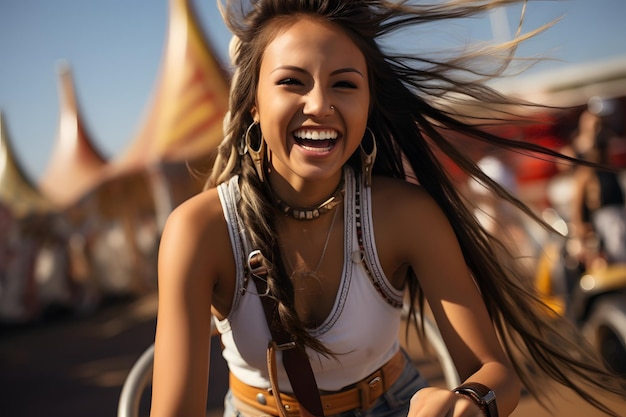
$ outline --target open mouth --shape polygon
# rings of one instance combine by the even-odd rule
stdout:
[[[293,135],[295,142],[304,149],[307,150],[321,152],[328,151],[332,149],[336,142],[338,137],[338,132],[334,130],[314,130],[302,129],[295,132]]]

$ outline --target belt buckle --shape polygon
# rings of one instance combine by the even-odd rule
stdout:
[[[360,395],[361,409],[366,410],[370,408],[375,402],[384,392],[384,383],[383,376],[381,371],[377,371],[365,380],[358,384],[358,387]]]
[[[247,265],[249,270],[252,274],[256,276],[265,275],[267,272],[263,266],[261,261],[263,257],[261,250],[255,250],[250,252],[247,259]]]

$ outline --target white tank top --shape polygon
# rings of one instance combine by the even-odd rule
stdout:
[[[320,326],[309,331],[315,337],[337,355],[327,358],[311,349],[307,349],[319,390],[337,391],[366,377],[387,362],[399,349],[399,333],[403,292],[394,288],[383,273],[377,254],[373,236],[370,188],[361,187],[361,181],[357,184],[352,169],[345,168],[344,231],[344,262],[342,278],[332,311]],[[236,203],[240,197],[237,177],[233,177],[228,183],[221,184],[218,189],[223,210],[229,229],[230,237],[237,268],[237,285],[230,314],[223,321],[215,320],[221,336],[224,356],[232,373],[246,384],[261,388],[270,388],[266,357],[266,349],[271,338],[259,296],[252,280],[245,280],[245,261],[249,252],[255,248],[248,248],[243,226],[236,210]],[[277,361],[279,386],[283,392],[291,392],[291,387],[278,351]],[[362,221],[362,252],[357,235],[357,223],[360,217]],[[364,267],[363,262],[368,262],[368,269]]]

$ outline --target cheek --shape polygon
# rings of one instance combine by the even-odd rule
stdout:
[[[284,135],[287,130],[294,113],[294,107],[283,101],[275,99],[271,100],[267,100],[264,104],[264,106],[259,105],[259,110],[260,120],[264,133],[268,136]]]
[[[260,120],[263,136],[268,146],[274,153],[285,146],[286,136],[288,134],[290,123],[293,113],[293,107],[285,104],[277,100],[267,100],[263,108],[259,104],[259,110]]]
[[[361,119],[361,121],[365,120],[365,124],[369,116],[370,108],[370,99],[369,95],[364,94],[359,97],[354,99],[353,100],[350,106],[348,106],[350,112],[355,119]]]
[[[261,117],[275,121],[273,122],[278,122],[292,114],[297,106],[297,102],[292,98],[285,94],[275,91],[260,90],[257,100],[259,113]]]
[[[367,101],[357,103],[359,104],[351,107],[350,112],[350,118],[354,124],[360,126],[364,130],[367,125],[369,116],[369,106]]]
[[[357,114],[355,114],[353,120],[355,126],[358,126],[358,132],[357,137],[353,140],[356,142],[353,147],[357,148],[361,142],[364,136],[370,135],[367,131],[368,124],[369,108],[367,104],[368,103],[364,103],[359,109]]]

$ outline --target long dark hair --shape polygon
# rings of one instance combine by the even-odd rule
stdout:
[[[453,227],[462,249],[465,260],[482,294],[484,302],[503,345],[527,389],[538,398],[544,392],[536,375],[545,375],[570,388],[591,404],[606,412],[612,413],[588,392],[587,385],[623,395],[623,380],[606,371],[590,348],[584,343],[572,325],[557,317],[540,299],[506,247],[486,231],[476,219],[441,161],[442,155],[468,175],[486,186],[494,193],[530,216],[541,222],[529,208],[482,172],[472,160],[455,146],[449,137],[461,135],[466,139],[497,147],[567,159],[555,152],[527,142],[508,139],[489,133],[484,127],[485,119],[456,113],[453,101],[461,98],[492,108],[502,121],[514,102],[486,86],[483,81],[490,76],[499,75],[511,58],[504,53],[504,66],[494,66],[490,72],[471,65],[472,60],[486,55],[472,51],[440,61],[429,58],[383,52],[376,40],[401,28],[440,20],[472,16],[494,7],[520,2],[515,0],[490,2],[474,1],[428,5],[403,2],[348,0],[253,0],[248,8],[230,1],[221,7],[226,23],[236,37],[231,53],[235,69],[232,82],[229,113],[225,121],[225,138],[218,151],[218,157],[206,187],[214,186],[238,174],[241,191],[240,212],[247,227],[252,245],[264,254],[270,293],[277,301],[280,321],[301,347],[308,346],[324,354],[332,354],[316,339],[311,336],[295,312],[293,300],[293,287],[285,271],[276,241],[274,212],[250,158],[242,152],[245,133],[252,120],[250,112],[254,104],[260,64],[264,50],[276,33],[296,21],[303,14],[335,23],[348,34],[364,55],[368,66],[372,106],[368,124],[377,138],[378,148],[373,174],[418,182],[437,202]],[[407,277],[411,314],[415,320],[415,309],[425,305],[418,278],[411,270]],[[513,51],[531,33],[494,48],[491,52]],[[357,157],[348,161],[358,172],[361,166]]]

